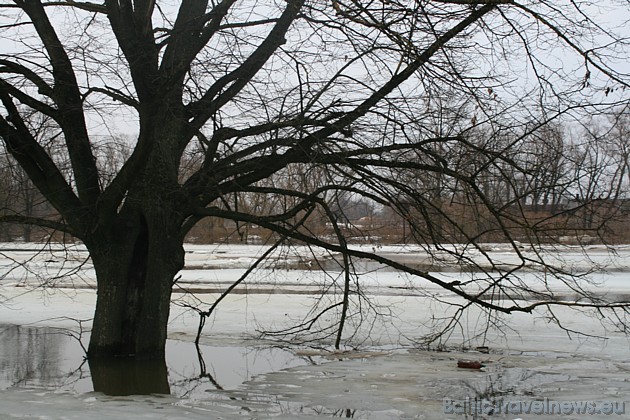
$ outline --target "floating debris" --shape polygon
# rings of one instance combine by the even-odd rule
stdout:
[[[484,367],[483,363],[479,361],[470,360],[466,360],[460,359],[457,363],[457,367],[459,368],[472,369],[480,369]]]

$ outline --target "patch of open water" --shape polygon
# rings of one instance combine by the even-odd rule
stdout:
[[[0,325],[0,389],[15,388],[31,388],[76,393],[86,393],[94,390],[89,367],[85,359],[84,345],[72,331],[58,328],[11,325]],[[233,390],[258,375],[298,366],[315,363],[315,357],[300,356],[283,348],[248,346],[216,346],[200,345],[200,355],[193,342],[174,340],[168,340],[166,350],[169,382],[172,395],[183,398],[201,398],[209,391]],[[85,344],[88,338],[85,334],[81,339]]]
[[[121,404],[149,404],[140,410],[152,410],[167,406],[214,416],[221,412],[221,418],[252,418],[339,417],[363,419],[423,418],[428,419],[558,419],[557,415],[516,416],[511,413],[445,413],[446,398],[450,407],[463,407],[471,401],[482,401],[497,405],[511,400],[521,403],[553,399],[563,401],[614,401],[621,404],[630,397],[630,383],[627,378],[630,362],[626,357],[612,360],[554,352],[530,354],[507,352],[432,352],[400,350],[331,354],[303,351],[294,352],[279,348],[251,346],[201,346],[201,360],[192,342],[168,340],[167,360],[171,399],[149,397],[122,400],[118,397],[104,398],[90,392],[94,389],[88,364],[83,362],[84,351],[80,343],[68,330],[0,324],[0,400],[4,391],[10,399],[21,398],[14,391],[25,390],[83,395],[72,404],[89,411],[97,404],[103,414],[111,407],[116,411]],[[461,358],[473,358],[484,363],[484,369],[458,369]],[[62,409],[49,394],[38,394],[52,406]],[[615,413],[614,418],[627,418],[625,412]],[[67,402],[67,396],[58,400]]]

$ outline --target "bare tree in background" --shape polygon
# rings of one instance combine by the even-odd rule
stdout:
[[[488,173],[528,174],[525,164],[511,150],[553,120],[568,121],[627,102],[628,74],[615,65],[628,60],[627,42],[615,27],[598,24],[599,6],[579,3],[447,0],[404,2],[326,1],[289,0],[281,3],[184,1],[179,3],[143,0],[66,1],[18,0],[0,5],[2,50],[0,57],[0,134],[8,151],[60,215],[61,221],[4,215],[3,221],[43,224],[79,238],[88,248],[97,274],[98,295],[88,354],[91,365],[114,358],[163,360],[172,289],[176,275],[184,266],[183,240],[188,230],[208,216],[260,226],[282,237],[341,254],[346,275],[337,307],[341,321],[348,317],[350,294],[352,259],[367,258],[426,279],[463,299],[459,312],[474,305],[489,314],[521,312],[561,304],[624,316],[628,303],[585,299],[559,303],[550,291],[537,292],[531,302],[531,288],[513,274],[527,265],[538,267],[572,285],[580,280],[547,262],[543,253],[524,254],[514,235],[536,246],[543,236],[540,223],[530,223],[515,204],[532,191],[513,181],[507,202],[493,201],[481,186]],[[415,239],[433,255],[453,254],[465,267],[478,265],[466,252],[483,251],[482,242],[489,239],[510,243],[521,262],[507,269],[489,260],[491,269],[467,285],[448,282],[379,254],[350,248],[341,228],[325,238],[313,234],[305,220],[317,210],[336,226],[336,216],[324,198],[345,192],[395,210],[407,221]],[[131,152],[115,174],[105,174],[97,139],[116,133],[127,124],[135,134]],[[290,167],[326,169],[327,181],[315,189],[264,182]],[[289,205],[273,214],[261,215],[253,208],[224,205],[241,194],[268,194],[288,198]],[[182,175],[182,156],[192,150],[199,153],[198,166]],[[36,133],[28,120],[34,112],[50,121],[45,133]],[[435,130],[436,115],[448,115],[445,104],[455,104],[441,130]],[[421,179],[435,191],[429,195],[407,179]],[[69,170],[49,151],[64,149]],[[611,3],[627,14],[627,3]],[[457,317],[438,327],[448,330]],[[445,202],[460,214],[444,211]],[[462,240],[465,246],[446,246]],[[434,199],[441,188],[445,197]],[[545,111],[531,116],[533,108]]]
[[[619,110],[609,117],[608,124],[611,130],[607,134],[609,140],[605,146],[606,150],[613,160],[614,173],[613,178],[616,185],[613,195],[620,199],[630,199],[630,105]]]
[[[4,224],[0,227],[0,232],[3,232],[4,240],[18,239],[27,242],[34,240],[45,240],[54,230],[48,229],[42,230],[41,227],[50,228],[44,223],[37,227],[39,220],[58,219],[58,215],[45,198],[36,187],[24,169],[17,163],[15,159],[6,149],[4,143],[0,148],[0,161],[2,165],[1,180],[2,190],[0,208],[6,219],[22,220],[30,223],[21,223],[11,226]],[[66,159],[64,151],[57,150],[44,140],[45,134],[49,128],[47,117],[37,119],[38,115],[26,115],[26,120],[32,132],[51,156],[58,163],[61,170],[67,172],[65,164]]]

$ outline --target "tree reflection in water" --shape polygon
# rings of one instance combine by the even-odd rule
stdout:
[[[11,387],[29,387],[58,389],[72,387],[73,383],[80,381],[86,377],[83,364],[83,351],[78,341],[68,335],[64,330],[56,328],[41,328],[29,326],[11,325],[0,325],[0,388]]]
[[[12,325],[0,325],[0,388],[19,387],[33,387],[46,389],[79,392],[95,391],[110,395],[170,394],[168,375],[165,361],[140,363],[130,363],[130,360],[119,359],[112,361],[93,361],[86,365],[85,349],[75,333],[69,330],[59,328]]]
[[[170,394],[171,392],[168,380],[168,372],[165,359],[151,360],[137,360],[133,358],[117,358],[102,360],[89,360],[89,364],[94,390],[109,395],[115,396],[161,394]]]
[[[0,389],[14,387],[30,387],[79,393],[95,391],[110,395],[172,394],[181,398],[205,398],[209,392],[217,391],[225,397],[225,393],[238,388],[243,383],[258,375],[315,362],[298,356],[286,349],[265,347],[226,346],[201,346],[197,349],[193,342],[168,340],[166,360],[139,362],[122,359],[85,362],[85,350],[77,338],[87,340],[87,333],[81,337],[73,331],[57,328],[10,325],[0,325]]]

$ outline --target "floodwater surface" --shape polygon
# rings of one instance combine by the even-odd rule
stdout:
[[[147,396],[124,399],[91,395],[94,383],[81,343],[71,331],[57,328],[37,328],[30,326],[0,325],[0,395],[8,413],[16,413],[21,401],[31,400],[34,389],[47,406],[65,415],[64,406],[78,415],[97,412],[96,419],[109,418],[112,413],[133,408],[139,418],[153,414],[158,409],[169,418],[288,418],[316,416],[373,419],[420,418],[429,419],[506,419],[529,418],[557,420],[558,414],[529,416],[514,412],[488,414],[472,412],[452,413],[470,406],[471,402],[481,402],[496,409],[512,404],[530,404],[535,401],[554,401],[572,403],[615,403],[612,415],[593,415],[588,418],[628,418],[630,386],[627,376],[630,366],[628,356],[609,347],[607,354],[587,355],[557,351],[523,352],[494,349],[432,352],[407,349],[392,349],[388,351],[354,351],[334,353],[313,350],[293,352],[279,348],[244,346],[201,346],[201,359],[192,342],[169,340],[167,346],[167,374],[170,397]],[[460,369],[459,363],[464,358],[483,362],[483,369]],[[626,347],[621,341],[614,344],[616,349]],[[123,395],[123,389],[110,394]]]
[[[19,388],[50,390],[77,393],[94,392],[95,382],[89,365],[85,359],[85,349],[89,337],[85,334],[79,338],[73,331],[57,328],[10,325],[0,325],[0,389]],[[177,397],[188,398],[203,396],[206,392],[216,390],[233,390],[257,375],[297,366],[313,363],[312,358],[300,357],[287,350],[279,348],[239,346],[216,346],[201,345],[198,352],[194,344],[186,341],[167,340],[166,358],[169,393]],[[112,395],[127,395],[135,393],[127,391],[133,388],[131,371],[127,369],[125,381],[108,381],[105,393]],[[111,377],[116,372],[109,372]]]

